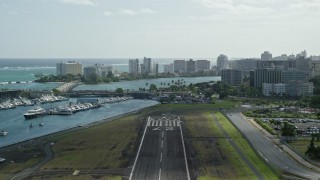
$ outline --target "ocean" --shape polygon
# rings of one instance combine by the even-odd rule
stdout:
[[[0,83],[9,82],[20,82],[33,81],[36,79],[35,74],[39,74],[41,73],[46,75],[55,74],[56,72],[56,63],[63,61],[72,61],[74,60],[82,63],[83,67],[96,64],[100,64],[113,65],[114,69],[120,72],[128,72],[128,62],[129,58],[103,58],[99,59],[95,58],[90,59],[90,58],[86,59],[74,58],[68,58],[44,59],[37,58],[33,59],[0,59]],[[175,59],[171,58],[153,58],[151,62],[155,62],[159,63],[159,72],[163,72],[163,64],[173,63]],[[139,60],[141,64],[144,59],[140,58]],[[211,61],[211,65],[215,64],[215,62]],[[180,59],[188,59],[186,58],[177,58]],[[1,90],[1,84],[0,87]]]

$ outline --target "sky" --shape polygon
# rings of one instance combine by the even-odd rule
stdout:
[[[147,57],[160,58],[215,58],[224,53],[230,58],[244,58],[259,57],[262,52],[268,50],[275,56],[283,54],[296,54],[306,49],[309,55],[320,55],[320,0],[0,0],[0,58],[123,58]]]

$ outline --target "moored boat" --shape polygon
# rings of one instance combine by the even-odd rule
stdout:
[[[35,107],[35,108],[29,110],[25,113],[22,115],[27,119],[29,119],[34,118],[38,116],[45,115],[46,113],[46,112],[43,108],[39,107]]]

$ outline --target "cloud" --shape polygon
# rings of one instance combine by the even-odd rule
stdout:
[[[104,16],[112,16],[113,14],[113,13],[108,11],[104,11],[103,15],[104,13]]]
[[[81,5],[88,6],[93,6],[98,4],[92,0],[60,0],[60,2],[67,4]]]
[[[149,8],[142,8],[139,10],[125,9],[121,9],[119,12],[120,14],[132,16],[144,14],[157,14],[157,12]]]

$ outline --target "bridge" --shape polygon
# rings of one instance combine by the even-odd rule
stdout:
[[[130,96],[134,98],[142,99],[149,98],[152,94],[153,93],[145,92],[140,92],[140,91],[124,93],[118,93],[114,91],[100,90],[81,90],[77,91],[72,91],[64,93],[67,97],[112,97],[121,96],[125,95]]]

